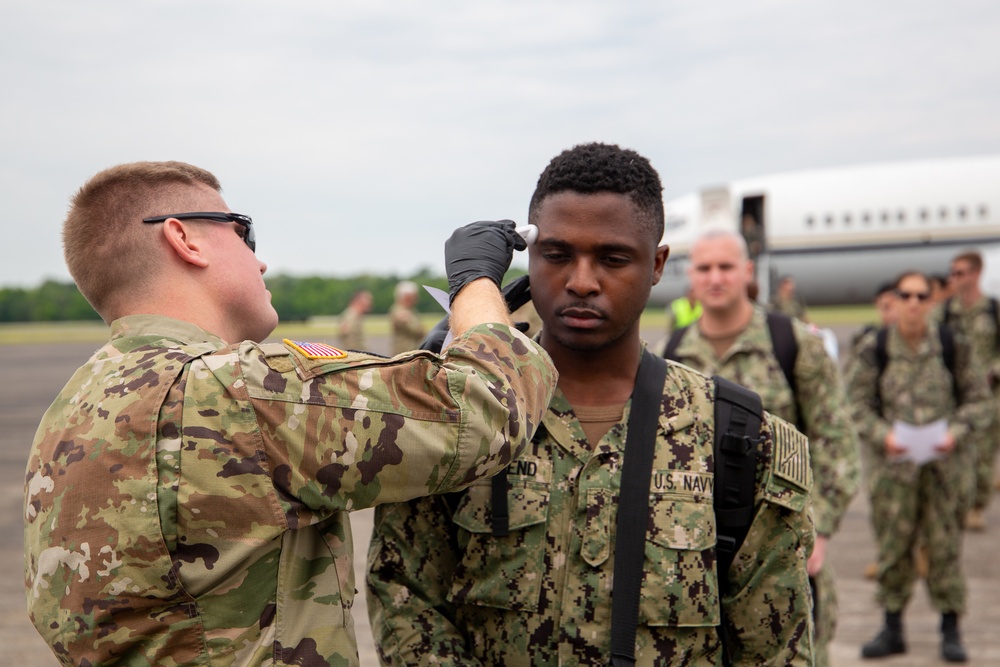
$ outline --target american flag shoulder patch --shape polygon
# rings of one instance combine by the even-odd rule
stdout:
[[[289,347],[305,356],[308,359],[341,359],[346,357],[348,353],[324,343],[293,341],[289,339],[284,339],[283,343]]]
[[[782,419],[772,417],[771,424],[773,433],[775,457],[774,474],[802,488],[807,489],[811,486],[811,473],[808,455],[808,438]]]

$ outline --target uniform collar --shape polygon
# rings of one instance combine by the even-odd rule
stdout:
[[[230,346],[218,337],[189,322],[160,315],[144,315],[126,316],[111,322],[111,342],[117,349],[124,351],[129,348],[144,345],[155,345],[159,347],[178,347],[204,344],[215,349],[222,349]]]

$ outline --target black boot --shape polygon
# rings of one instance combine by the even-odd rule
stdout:
[[[878,658],[907,652],[903,636],[901,612],[885,612],[885,625],[874,639],[863,645],[861,654],[863,658]]]
[[[942,635],[941,654],[944,660],[948,662],[965,662],[968,660],[966,652],[962,644],[958,627],[958,620],[956,612],[947,612],[942,615],[941,627]]]

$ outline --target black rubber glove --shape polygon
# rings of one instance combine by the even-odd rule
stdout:
[[[449,285],[449,298],[452,303],[460,290],[471,281],[483,277],[489,278],[499,287],[512,259],[514,249],[523,250],[528,246],[525,241],[515,230],[515,222],[508,220],[500,221],[479,221],[457,229],[445,244],[445,262]]]

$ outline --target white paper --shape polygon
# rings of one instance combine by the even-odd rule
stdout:
[[[427,285],[423,285],[424,288],[445,311],[450,316],[450,298],[448,293],[438,288]],[[453,339],[453,335],[450,328],[443,342],[441,348],[442,353],[445,347],[447,347]]]
[[[922,426],[917,426],[898,420],[893,423],[893,431],[897,444],[907,450],[899,457],[903,460],[910,460],[919,466],[941,457],[942,453],[936,450],[935,447],[944,443],[948,432],[948,423],[946,419],[941,419]]]

